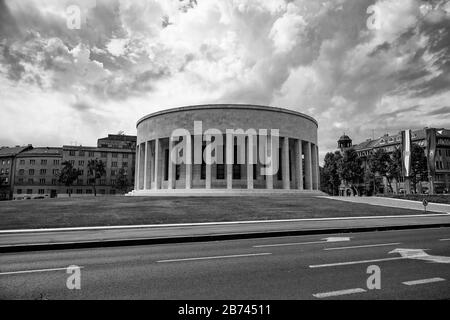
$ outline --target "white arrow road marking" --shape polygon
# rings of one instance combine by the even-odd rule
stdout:
[[[436,282],[445,281],[445,279],[437,277],[436,278],[432,278],[426,279],[417,280],[402,282],[404,284],[409,286],[414,285],[424,284]]]
[[[389,252],[390,254],[395,253],[399,253],[403,258],[410,259],[422,260],[427,261],[439,263],[450,263],[450,257],[444,256],[440,256],[430,255],[423,251],[428,249],[406,249],[398,248]]]
[[[322,241],[301,242],[291,243],[270,244],[264,245],[258,245],[252,246],[256,248],[266,247],[285,246],[301,245],[316,244],[328,243],[333,242],[350,241],[350,237],[330,237],[321,239]]]
[[[349,289],[336,291],[326,292],[321,293],[313,294],[314,297],[319,298],[324,298],[336,296],[345,295],[351,294],[358,293],[366,292],[366,290],[361,288],[356,288],[352,289]]]
[[[69,269],[66,267],[64,268],[60,268],[42,269],[28,270],[18,271],[4,272],[0,273],[0,275],[6,275],[23,274],[30,273],[45,272],[56,271],[65,270]],[[79,266],[80,269],[84,268],[83,266]]]
[[[236,255],[218,256],[200,257],[186,258],[176,259],[164,260],[160,260],[156,262],[158,263],[174,262],[185,261],[206,260],[211,259],[216,259],[233,258],[248,257],[257,256],[270,255],[273,253],[258,253],[256,254],[244,254]]]
[[[326,248],[323,250],[339,250],[346,249],[363,248],[374,247],[387,246],[398,245],[401,243],[386,243],[382,244],[378,244],[364,245],[355,246],[339,247]]]

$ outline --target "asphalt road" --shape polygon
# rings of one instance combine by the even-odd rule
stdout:
[[[7,299],[450,299],[450,228],[376,232],[319,236],[304,236],[144,246],[1,254],[0,259],[0,299]],[[71,265],[81,266],[81,289],[69,290],[66,285],[68,275],[65,268]],[[374,265],[380,268],[380,289],[367,289],[368,267]],[[399,252],[388,253],[398,248],[407,249],[427,249],[425,254],[409,251],[409,258],[402,258]],[[335,239],[322,240],[330,237],[339,237]]]

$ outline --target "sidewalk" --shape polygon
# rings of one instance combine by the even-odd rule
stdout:
[[[327,196],[321,196],[321,198],[324,198],[349,202],[356,203],[362,203],[371,205],[391,207],[424,211],[424,207],[422,203],[423,202],[399,199],[380,197],[349,197]],[[446,213],[450,214],[450,205],[448,204],[429,203],[427,207],[427,212]]]
[[[16,252],[25,251],[70,249],[119,246],[204,241],[212,241],[297,235],[326,234],[373,231],[412,229],[417,228],[450,227],[450,215],[444,214],[428,214],[426,215],[408,215],[384,217],[363,217],[304,219],[265,221],[259,221],[187,224],[143,226],[128,226],[67,229],[63,231],[46,230],[34,231],[0,231],[0,252]]]

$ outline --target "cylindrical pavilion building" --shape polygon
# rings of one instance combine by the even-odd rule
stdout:
[[[176,108],[152,113],[140,119],[137,123],[137,142],[135,174],[135,189],[129,195],[150,195],[164,193],[226,193],[230,191],[243,193],[267,191],[272,192],[290,192],[313,191],[319,189],[318,133],[318,122],[310,116],[292,110],[258,105],[216,104],[213,105],[199,105]],[[223,162],[212,163],[204,157],[206,145],[223,140],[223,145],[216,148],[212,155],[223,158]],[[271,154],[273,160],[277,165],[273,174],[264,174],[262,169],[268,167],[268,162],[261,155]],[[173,138],[175,131],[185,131],[187,135],[178,139]],[[172,152],[181,142],[185,142],[183,151]],[[184,157],[184,162],[176,161],[180,157]],[[251,137],[250,132],[256,132],[256,137]],[[211,138],[211,133],[215,133],[215,138]]]

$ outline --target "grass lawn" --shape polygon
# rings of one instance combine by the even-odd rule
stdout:
[[[210,197],[127,197],[117,196],[113,197],[48,199],[42,200],[6,201],[0,202],[0,230],[30,228],[68,227],[123,225],[177,223],[249,220],[287,219],[302,218],[382,215],[419,214],[419,211],[345,202],[309,196],[286,195],[268,196]]]

